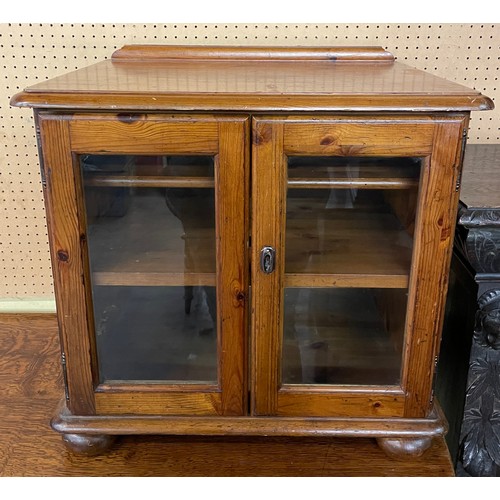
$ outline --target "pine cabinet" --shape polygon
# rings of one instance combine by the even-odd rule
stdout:
[[[435,436],[446,433],[446,422],[433,395],[434,368],[437,360],[460,183],[462,158],[470,111],[492,108],[492,102],[477,92],[395,62],[393,56],[379,47],[281,48],[126,46],[108,60],[32,87],[14,97],[11,104],[35,108],[60,334],[65,393],[52,425],[71,450],[88,454],[102,452],[118,434],[281,435],[359,436],[376,438],[383,449],[393,455],[422,454]]]

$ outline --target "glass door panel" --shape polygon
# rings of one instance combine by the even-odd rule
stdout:
[[[420,159],[404,158],[290,157],[288,161],[284,285],[284,322],[282,362],[282,384],[395,385],[400,384],[407,298],[413,248],[413,238],[421,164]]]
[[[82,155],[80,161],[83,181],[92,290],[93,316],[100,383],[218,383],[215,233],[214,159],[207,156],[160,156]]]

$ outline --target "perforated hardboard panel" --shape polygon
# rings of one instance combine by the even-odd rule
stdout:
[[[418,68],[477,89],[495,101],[499,98],[498,79],[500,60],[500,25],[494,24],[224,24],[0,24],[0,48],[2,71],[0,87],[0,127],[1,133],[0,168],[0,300],[11,298],[51,298],[53,293],[51,271],[32,110],[9,107],[9,100],[12,95],[32,84],[110,57],[113,51],[125,44],[138,43],[237,45],[297,45],[308,46],[361,45],[380,45],[394,54],[397,59]],[[500,143],[500,109],[484,113],[473,113],[469,138],[469,143]]]

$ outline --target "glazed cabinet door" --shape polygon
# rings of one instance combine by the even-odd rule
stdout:
[[[247,250],[248,160],[248,120],[244,117],[104,114],[54,115],[41,113],[38,117],[45,175],[48,224],[50,231],[56,296],[64,358],[68,407],[73,414],[242,415],[247,409],[246,366],[247,346],[246,306],[248,262]]]
[[[431,410],[433,372],[438,348],[458,194],[457,181],[461,164],[461,148],[466,116],[363,116],[262,118],[254,121],[253,140],[252,211],[252,412],[257,415],[320,417],[423,417]]]

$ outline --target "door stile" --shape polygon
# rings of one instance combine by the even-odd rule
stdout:
[[[68,120],[47,118],[39,114],[40,135],[43,153],[43,166],[47,186],[45,190],[46,204],[46,215],[50,229],[49,238],[51,251],[58,319],[65,363],[65,376],[67,387],[67,406],[72,413],[82,415],[91,415],[95,413],[95,404],[92,369],[91,348],[88,332],[89,328],[86,310],[87,293],[85,289],[84,278],[85,274],[81,244],[80,225],[77,207],[74,200],[78,198],[78,189],[74,174],[73,157],[71,153],[69,124]]]
[[[241,415],[245,413],[248,405],[247,357],[248,329],[247,313],[249,288],[247,263],[248,259],[248,229],[249,179],[249,119],[245,118],[219,121],[219,152],[216,158],[216,230],[217,252],[217,280],[219,295],[217,302],[219,322],[220,353],[226,353],[230,355],[222,355],[219,363],[221,390],[221,415]]]
[[[441,329],[444,317],[444,312],[459,195],[457,184],[462,165],[461,151],[462,145],[461,137],[467,126],[467,116],[458,116],[447,120],[440,121],[435,124],[433,145],[421,189],[424,194],[420,202],[419,222],[417,224],[412,273],[414,277],[409,290],[407,329],[407,343],[404,355],[403,387],[407,396],[404,411],[404,417],[426,417],[432,409],[432,396],[434,375],[441,336]]]
[[[284,257],[283,249],[284,233],[284,175],[285,169],[283,149],[283,138],[284,126],[282,122],[253,119],[252,169],[252,274],[252,310],[251,329],[253,337],[251,359],[251,413],[258,415],[274,415],[277,411],[277,392],[279,384],[281,342]],[[260,261],[261,251],[264,247],[271,247],[276,251],[274,270],[268,274],[263,272]]]

